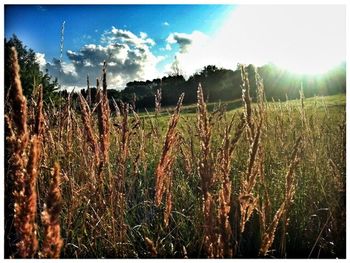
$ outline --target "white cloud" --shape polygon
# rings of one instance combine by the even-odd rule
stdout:
[[[165,49],[166,50],[170,51],[171,49],[172,51],[171,44],[167,43]]]
[[[143,32],[140,33],[140,37],[136,36],[135,34],[130,31],[121,29],[118,29],[113,26],[111,30],[109,31],[105,31],[105,32],[102,36],[101,41],[102,39],[102,43],[106,43],[108,44],[118,42],[120,42],[135,46],[141,46],[145,44],[150,44],[148,45],[154,46],[155,44],[154,40],[150,38],[148,38],[147,34]]]
[[[140,35],[141,39],[147,39],[148,36],[147,33],[144,32],[140,32]]]
[[[187,48],[193,44],[193,42],[202,41],[202,40],[207,38],[207,36],[202,33],[198,31],[194,31],[194,32],[190,34],[182,33],[177,33],[179,32],[172,33],[167,37],[166,41],[167,43],[166,48],[167,50],[171,50],[171,46],[169,45],[177,43],[178,44],[180,48],[180,52],[183,53],[187,51]]]
[[[40,53],[39,52],[35,53],[35,58],[37,63],[39,64],[40,70],[44,72],[46,67],[46,63],[47,63],[45,58],[45,54],[44,53]]]
[[[164,26],[170,26],[170,24],[166,21],[161,24]]]
[[[75,77],[78,77],[78,75],[75,68],[74,64],[70,63],[63,62],[61,63],[62,67],[62,70],[63,74],[67,75],[71,75]],[[91,64],[88,60],[87,62],[88,63],[87,67],[91,66]]]
[[[229,68],[236,68],[237,63],[252,63],[260,65],[270,62],[292,70],[302,72],[323,71],[345,59],[345,45],[346,41],[345,26],[345,9],[341,6],[280,5],[279,5],[248,5],[237,7],[216,34],[209,38],[199,33],[186,34],[176,33],[170,34],[167,40],[168,44],[179,43],[180,49],[177,55],[180,67],[189,74],[205,65],[212,64]]]
[[[206,65],[210,62],[211,50],[207,50],[208,45],[210,41],[209,37],[203,33],[198,31],[194,31],[190,34],[180,33],[175,32],[170,34],[166,40],[167,42],[166,49],[171,51],[171,46],[175,44],[179,45],[179,51],[176,55],[176,61],[173,63],[177,63],[181,70],[185,75],[189,75],[198,70]]]
[[[157,63],[165,58],[162,56],[157,56],[152,53],[151,48],[155,43],[145,32],[141,32],[139,37],[130,31],[119,29],[112,27],[112,29],[104,32],[101,38],[101,44],[88,44],[84,45],[77,51],[68,50],[67,55],[69,62],[61,62],[56,58],[52,62],[47,64],[50,74],[59,78],[61,84],[66,87],[70,87],[75,86],[79,88],[86,86],[86,77],[88,74],[91,79],[101,76],[103,61],[107,61],[107,75],[108,87],[120,89],[124,88],[126,83],[130,81],[152,79],[160,75],[156,68]]]

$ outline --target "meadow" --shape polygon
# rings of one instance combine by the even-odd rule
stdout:
[[[323,97],[304,98],[302,89],[298,100],[266,102],[263,81],[256,73],[256,91],[251,90],[246,68],[241,65],[242,89],[242,100],[207,104],[200,83],[197,92],[198,105],[182,105],[182,94],[176,107],[163,109],[161,105],[161,92],[155,94],[155,111],[138,113],[128,104],[116,101],[111,112],[107,91],[106,66],[103,70],[97,101],[90,103],[81,94],[77,103],[73,103],[70,95],[62,104],[44,103],[40,84],[31,98],[24,98],[16,55],[13,49],[11,76],[13,83],[5,104],[5,256],[9,258],[155,258],[345,258],[346,243],[345,178],[346,159],[345,154],[346,127],[345,122],[345,94]]]

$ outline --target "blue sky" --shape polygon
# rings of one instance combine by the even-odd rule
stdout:
[[[14,33],[29,47],[40,53],[44,53],[46,60],[50,61],[53,57],[60,57],[61,24],[65,21],[64,39],[64,50],[77,50],[85,44],[100,44],[101,35],[113,27],[137,33],[144,32],[155,41],[156,46],[151,47],[152,53],[158,56],[167,55],[164,59],[157,64],[157,69],[161,72],[165,65],[170,64],[179,48],[175,47],[171,50],[165,50],[167,36],[173,32],[192,33],[195,29],[210,36],[223,22],[228,14],[234,9],[234,5],[84,5],[44,5],[30,6],[7,6],[5,18],[5,35],[8,39]],[[63,60],[69,59],[65,54]]]
[[[165,40],[171,32],[179,32],[190,33],[195,30],[210,34],[218,28],[228,14],[234,9],[234,5],[115,5],[59,5],[17,6],[6,6],[5,25],[5,34],[8,38],[14,33],[30,47],[39,52],[45,52],[49,58],[59,55],[59,48],[62,22],[66,20],[65,29],[65,49],[77,49],[82,45],[88,43],[98,43],[101,35],[105,30],[109,30],[113,26],[136,33],[145,32],[159,45],[165,44]],[[166,21],[170,26],[163,25]]]
[[[8,38],[14,33],[29,47],[38,53],[38,60],[43,68],[48,68],[51,74],[59,76],[63,87],[83,86],[87,74],[96,78],[100,71],[99,58],[109,61],[110,86],[120,89],[129,81],[136,79],[149,79],[170,73],[172,65],[176,62],[186,76],[192,74],[209,63],[228,68],[235,68],[238,62],[260,64],[272,62],[288,69],[309,73],[324,71],[345,59],[345,6],[253,6],[217,5],[43,5],[39,6],[29,5],[23,6],[6,5],[5,10],[5,37]],[[63,21],[65,21],[63,62],[55,61],[60,55],[61,28]],[[317,63],[311,62],[317,58]]]

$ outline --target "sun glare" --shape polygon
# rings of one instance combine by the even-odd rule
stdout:
[[[278,62],[278,66],[296,74],[317,75],[321,75],[327,73],[327,72],[341,63],[341,61],[329,60],[328,61],[324,60],[317,60],[307,61],[303,63],[302,61],[295,62],[293,59],[285,59],[287,60]]]
[[[345,45],[346,41],[345,36],[345,14],[342,8],[337,6],[319,7],[306,6],[302,8],[291,5],[279,6],[240,6],[233,10],[227,21],[218,34],[220,39],[216,46],[217,50],[221,50],[225,53],[225,57],[231,60],[235,59],[237,63],[251,63],[259,66],[271,62],[294,73],[301,74],[322,74],[341,63],[345,58]]]

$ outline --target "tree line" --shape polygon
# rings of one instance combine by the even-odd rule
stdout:
[[[230,70],[210,65],[205,67],[199,72],[195,73],[186,80],[183,75],[179,75],[175,74],[152,80],[142,81],[134,81],[127,83],[126,88],[120,91],[113,89],[108,89],[108,97],[117,101],[119,100],[135,104],[137,110],[152,109],[155,104],[155,95],[158,89],[161,90],[163,106],[175,106],[181,93],[185,93],[183,104],[192,104],[197,102],[197,92],[198,83],[201,83],[207,102],[212,102],[236,100],[241,98],[241,73],[238,66],[236,70]],[[256,68],[252,64],[248,66],[250,86],[253,99],[256,97],[256,86],[255,71],[262,77],[265,90],[265,95],[267,100],[278,100],[295,99],[300,97],[300,91],[302,87],[305,97],[335,95],[333,94],[345,93],[346,87],[346,67],[344,63],[323,75],[296,75],[271,64]],[[83,88],[82,93],[86,98],[91,94],[90,99],[94,101],[96,94],[96,88],[92,87],[89,91]]]
[[[213,102],[235,100],[241,98],[241,73],[238,66],[236,70],[219,68],[214,65],[209,65],[204,67],[201,71],[195,73],[187,79],[177,71],[173,74],[152,80],[140,81],[134,81],[127,83],[125,88],[119,91],[110,87],[108,90],[108,97],[110,101],[111,108],[113,108],[113,100],[117,102],[120,101],[128,102],[134,105],[137,111],[141,111],[154,108],[155,95],[157,90],[161,90],[162,98],[161,102],[163,106],[171,106],[176,104],[181,93],[185,93],[183,104],[191,104],[196,103],[197,99],[196,91],[199,83],[202,85],[205,98],[208,102]],[[257,68],[251,64],[248,67],[249,78],[252,96],[254,99],[256,92],[256,88],[255,71],[262,77],[265,90],[265,95],[267,100],[282,100],[299,98],[301,86],[305,97],[311,97],[317,95],[323,96],[341,93],[345,93],[346,87],[346,64],[342,63],[324,75],[297,75],[282,69],[272,64],[268,64]],[[44,88],[44,100],[53,102],[58,101],[60,97],[64,97],[68,96],[68,92],[64,91],[59,95],[59,85],[58,81],[50,76],[47,71],[44,73],[40,71],[39,65],[35,60],[35,54],[33,50],[29,49],[14,35],[9,41],[5,40],[5,95],[10,86],[9,57],[9,51],[11,46],[15,46],[19,55],[19,61],[21,69],[21,76],[25,95],[29,96],[34,92],[37,85],[42,84]],[[82,95],[92,102],[96,102],[96,97],[97,91],[96,87],[92,86],[81,90]],[[77,99],[77,94],[72,94],[73,101]]]

